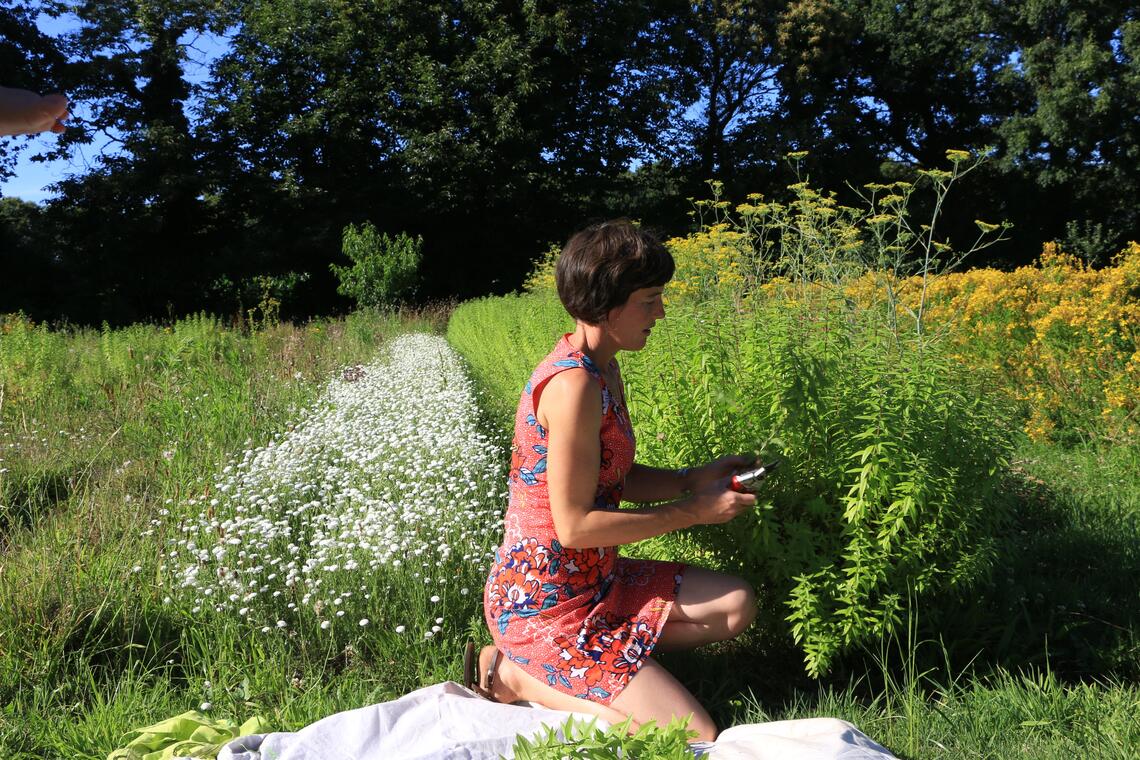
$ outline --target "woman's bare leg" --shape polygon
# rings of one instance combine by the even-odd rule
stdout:
[[[548,708],[596,715],[613,725],[621,723],[632,717],[631,731],[636,729],[647,720],[655,720],[659,726],[665,727],[674,717],[690,717],[689,728],[698,732],[699,738],[711,741],[716,737],[717,729],[709,715],[692,694],[659,664],[652,659],[646,660],[621,693],[607,706],[571,696],[533,678],[505,656],[500,656],[492,686],[491,698],[504,703],[524,700],[538,703]],[[490,664],[494,650],[494,646],[486,646],[480,653],[480,673],[485,673]]]
[[[717,727],[707,712],[687,689],[661,665],[654,660],[647,659],[626,686],[611,703],[612,708],[633,717],[634,721],[639,724],[653,719],[659,727],[664,727],[674,718],[690,717],[688,728],[697,732],[700,740],[715,741],[717,734]]]
[[[621,723],[628,718],[628,714],[598,703],[578,698],[560,691],[534,678],[503,654],[499,657],[494,676],[490,697],[496,701],[507,704],[522,700],[538,703],[550,709],[583,713],[595,715],[611,724]],[[484,681],[495,650],[495,646],[486,646],[479,653],[479,672]],[[634,715],[635,724],[630,728],[637,728],[637,719]]]
[[[715,741],[717,729],[710,716],[689,691],[656,661],[648,659],[610,706],[576,698],[532,677],[502,654],[497,664],[491,698],[504,703],[525,700],[553,709],[597,715],[611,724],[621,723],[632,716],[631,730],[650,719],[665,727],[673,717],[691,716],[689,728],[698,732],[699,739]],[[689,566],[685,571],[681,587],[656,646],[661,650],[689,648],[735,637],[745,630],[757,616],[755,593],[749,584],[737,577]],[[488,646],[480,650],[479,673],[485,674],[489,666],[496,647]]]
[[[754,620],[757,612],[755,593],[748,583],[737,577],[696,567],[687,567],[678,593],[656,647],[662,650],[685,649],[732,638],[743,632]]]

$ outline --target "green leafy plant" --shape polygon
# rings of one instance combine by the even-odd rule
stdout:
[[[1000,407],[973,376],[938,351],[909,342],[896,349],[878,328],[850,333],[838,306],[828,314],[811,315],[770,304],[744,315],[704,306],[697,311],[675,306],[671,318],[659,326],[654,349],[627,358],[622,370],[630,387],[631,413],[638,428],[639,454],[645,461],[675,468],[738,450],[785,458],[785,464],[766,485],[758,510],[722,526],[696,528],[687,537],[723,568],[742,574],[783,601],[790,634],[803,648],[807,670],[815,676],[827,671],[835,655],[897,626],[900,600],[911,587],[920,595],[968,588],[984,579],[993,556],[993,536],[1004,516],[995,477],[1007,464],[1013,434]],[[683,560],[684,543],[677,542],[673,554]]]
[[[682,719],[674,718],[666,727],[659,727],[653,720],[643,724],[635,731],[630,731],[632,719],[605,729],[598,727],[595,721],[570,717],[561,728],[548,727],[531,739],[519,735],[512,753],[517,760],[562,760],[566,758],[588,758],[592,760],[611,760],[634,758],[652,758],[656,760],[690,760],[695,756],[688,742],[697,736],[696,732],[688,729],[688,718]]]
[[[404,232],[393,238],[384,233],[379,233],[371,223],[366,222],[360,226],[349,224],[344,229],[342,239],[342,252],[352,262],[351,266],[329,265],[339,282],[338,293],[352,299],[360,307],[391,309],[413,297],[418,283],[418,270],[422,257],[422,236],[413,238]]]

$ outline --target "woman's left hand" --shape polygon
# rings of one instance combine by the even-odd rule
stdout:
[[[726,478],[753,465],[756,461],[756,455],[732,455],[719,458],[700,467],[691,469],[689,473],[689,488],[695,491],[708,483]]]

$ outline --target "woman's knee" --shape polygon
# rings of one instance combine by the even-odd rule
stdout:
[[[746,630],[755,620],[758,611],[756,593],[750,584],[741,580],[738,587],[731,592],[727,601],[729,606],[728,617],[728,625],[731,636],[737,636]]]
[[[707,714],[703,715],[692,714],[687,726],[688,730],[697,732],[696,739],[701,741],[714,742],[717,737],[719,732],[717,726]]]

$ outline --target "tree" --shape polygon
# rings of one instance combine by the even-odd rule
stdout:
[[[810,150],[813,178],[826,186],[906,177],[916,166],[939,166],[947,149],[995,149],[997,159],[958,190],[949,222],[952,240],[970,236],[974,217],[1012,219],[1017,251],[1008,246],[992,251],[1012,263],[1023,263],[1036,255],[1042,241],[1065,237],[1070,248],[1087,250],[1090,260],[1120,248],[1127,237],[1140,234],[1140,211],[1131,199],[1137,196],[1140,141],[1137,119],[1139,35],[1134,4],[1116,1],[995,3],[985,0],[922,0],[905,4],[880,0],[798,0],[780,20],[780,79],[783,99],[778,127],[786,142]]]
[[[700,181],[735,173],[740,163],[755,159],[771,147],[769,142],[757,139],[757,127],[776,113],[778,88],[775,37],[775,18],[785,3],[760,0],[702,0],[689,4],[689,14],[683,17],[685,52],[681,59],[687,67],[680,74],[693,115],[686,117],[688,137],[695,154],[695,173]],[[733,140],[733,136],[742,137],[746,131],[748,138]]]
[[[209,267],[204,233],[209,229],[198,162],[200,147],[185,108],[193,89],[185,79],[186,38],[224,25],[224,15],[216,2],[143,2],[136,0],[58,4],[56,12],[73,12],[81,25],[63,39],[74,84],[69,95],[84,104],[85,118],[79,119],[59,141],[65,149],[96,143],[104,148],[87,174],[67,178],[57,186],[58,198],[50,204],[45,219],[66,253],[64,263],[74,280],[73,317],[121,322],[199,308]]]
[[[0,8],[0,72],[4,72],[0,85],[25,89],[42,93],[64,90],[64,57],[56,40],[42,33],[35,22],[38,9],[35,4],[24,2],[9,2]],[[27,141],[21,138],[0,138],[0,181],[12,175],[15,161]]]
[[[213,188],[223,209],[241,216],[226,225],[251,232],[238,244],[262,262],[272,256],[289,268],[323,273],[340,248],[340,231],[346,224],[370,221],[383,233],[407,232],[424,237],[425,296],[471,295],[518,285],[531,256],[591,216],[608,212],[598,188],[620,177],[635,157],[652,153],[674,103],[656,72],[660,52],[650,45],[654,3],[539,3],[388,0],[379,4],[362,0],[331,4],[310,0],[274,0],[245,7],[232,52],[219,63],[204,114],[215,150]]]
[[[1037,0],[1010,6],[1010,24],[1019,52],[1007,71],[1009,78],[1026,96],[996,129],[1003,142],[1006,171],[1030,179],[1038,197],[1034,229],[1040,239],[1065,238],[1067,245],[1092,260],[1103,262],[1129,240],[1140,236],[1140,131],[1140,11],[1133,2],[1094,0],[1066,3]]]
[[[60,316],[58,294],[61,275],[58,258],[50,247],[43,244],[42,209],[35,204],[15,198],[0,198],[0,273],[0,314],[21,311],[36,320],[48,320]]]

